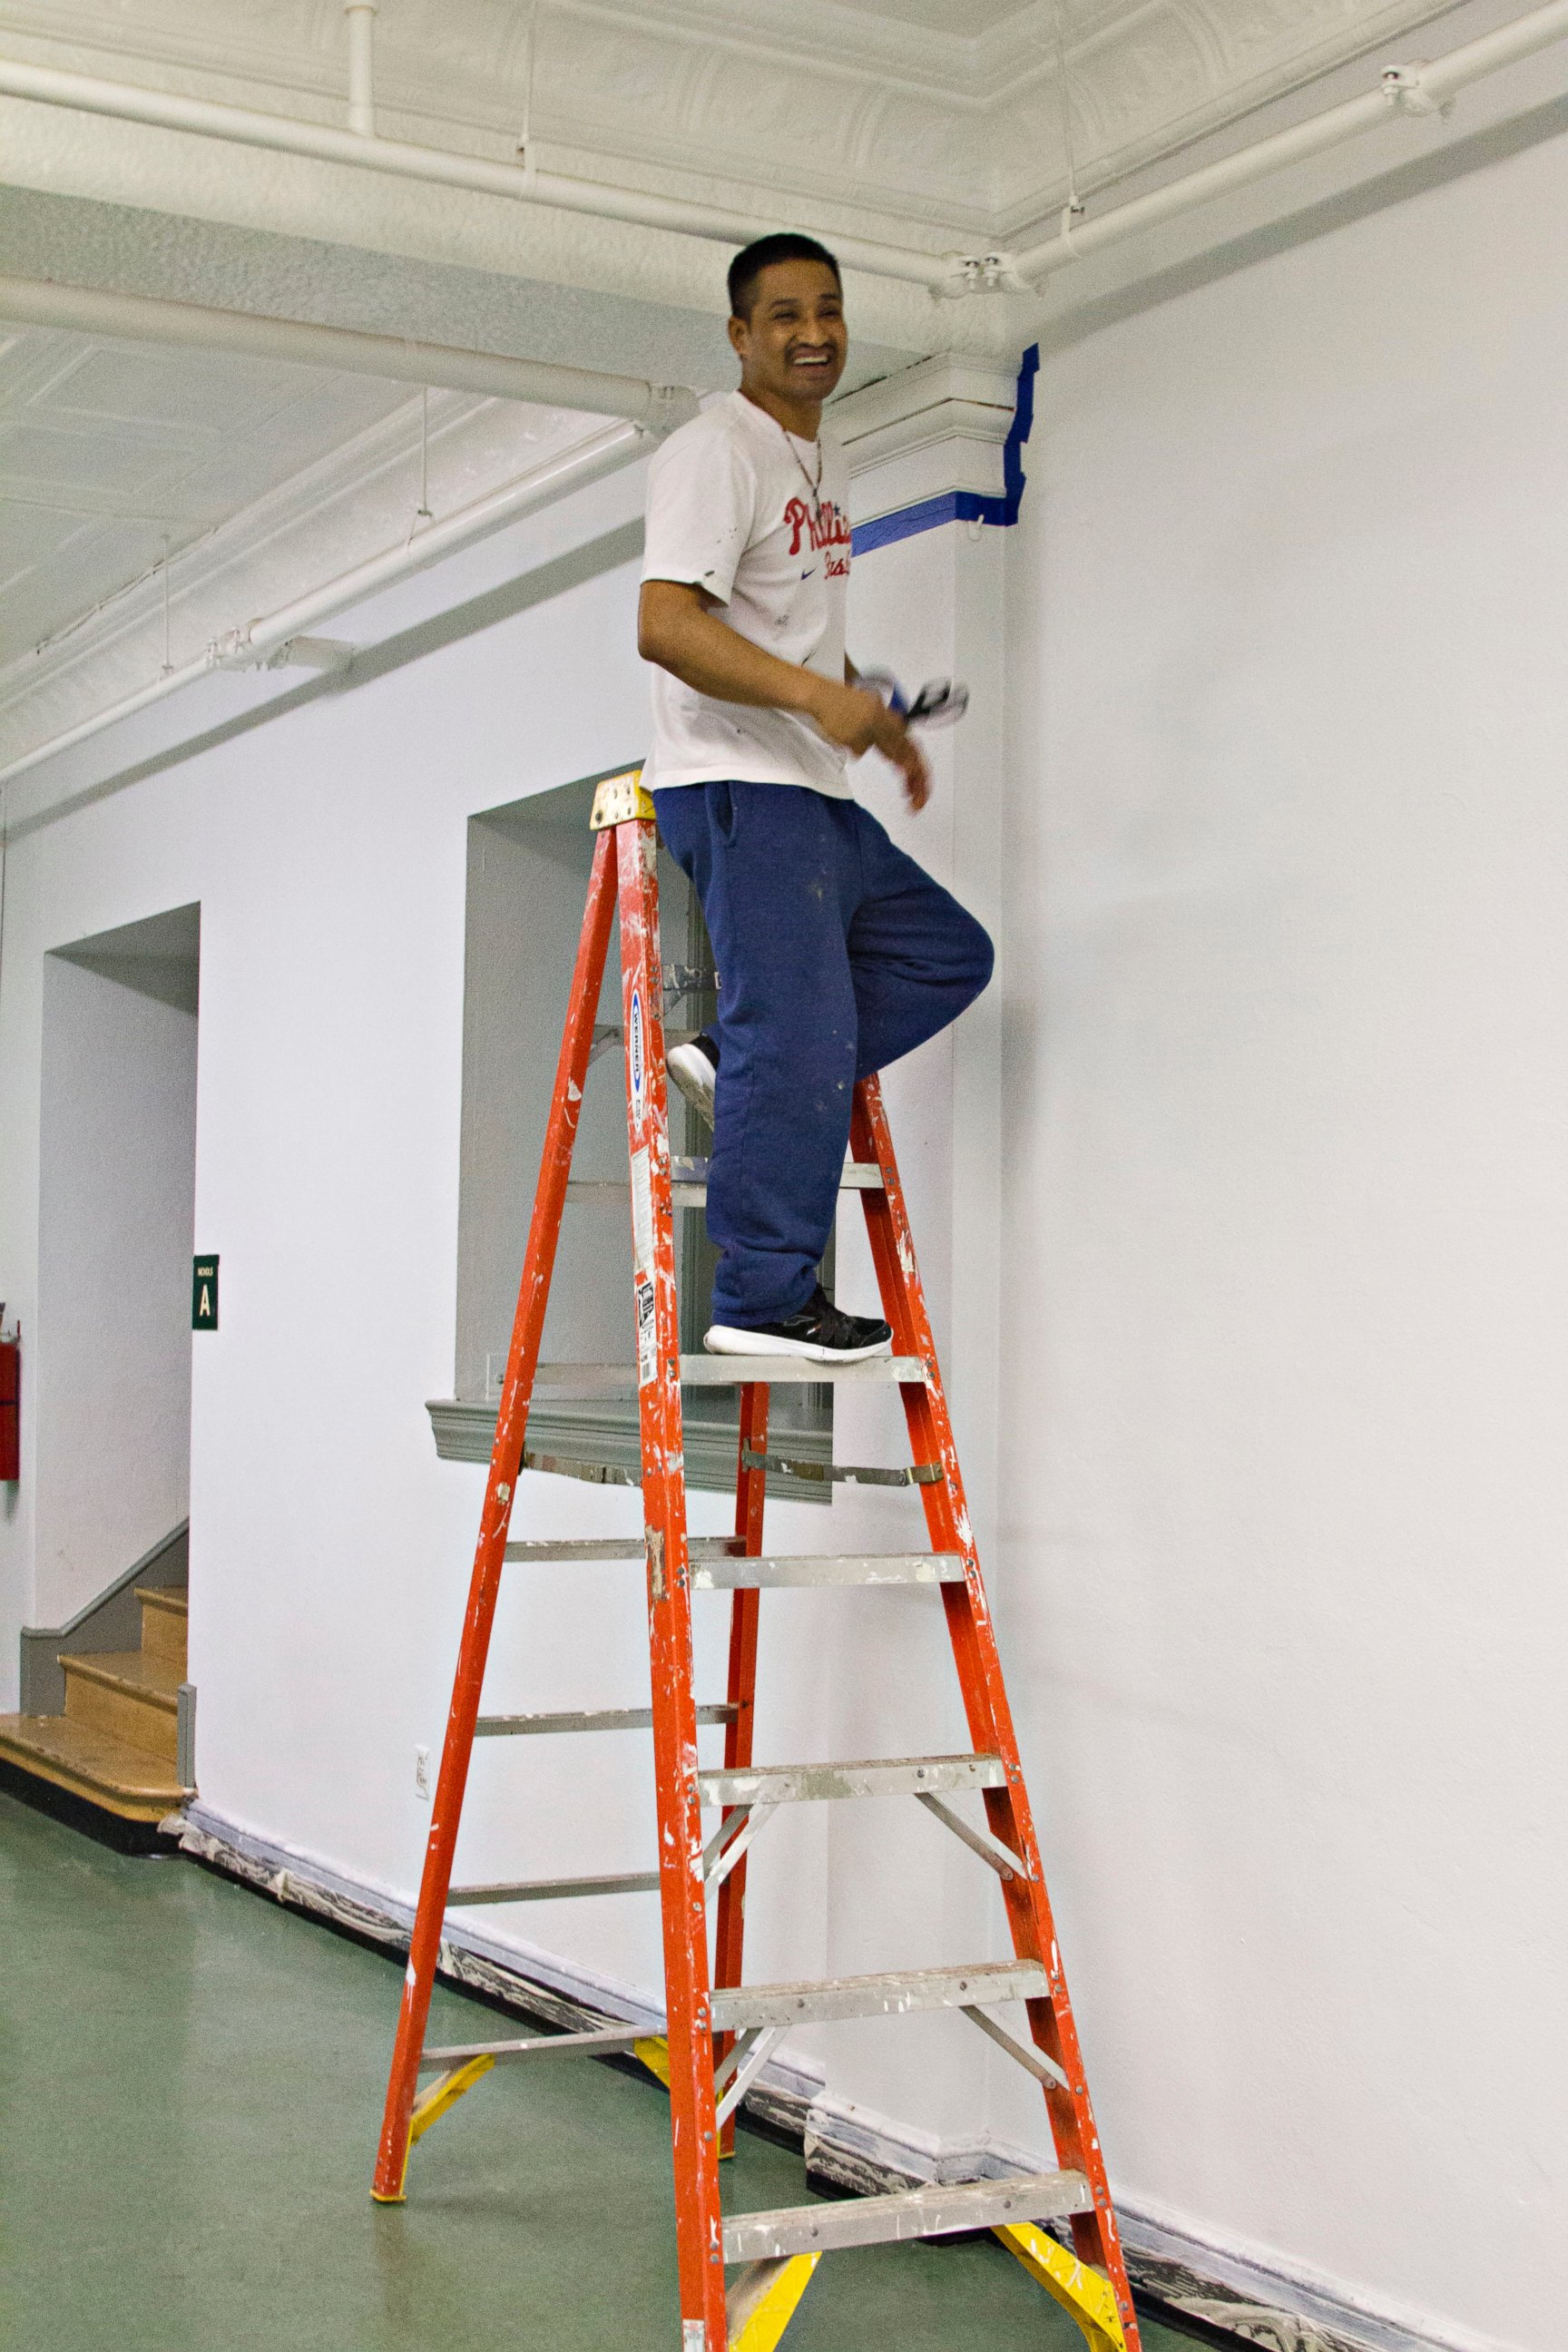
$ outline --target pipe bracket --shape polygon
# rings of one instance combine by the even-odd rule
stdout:
[[[1436,116],[1446,120],[1451,112],[1454,101],[1439,100],[1427,89],[1424,79],[1425,61],[1418,61],[1411,66],[1390,68],[1382,75],[1382,90],[1394,111],[1414,116]]]
[[[930,286],[933,297],[940,299],[960,299],[975,293],[1001,291],[1029,293],[1034,291],[1018,272],[1013,254],[999,249],[979,254],[949,254]]]
[[[982,289],[984,283],[981,257],[953,253],[947,256],[939,274],[933,277],[931,289],[934,299],[951,300],[963,299]]]
[[[250,630],[248,625],[232,628],[212,641],[205,651],[211,666],[217,668],[238,670],[259,667],[261,657],[253,650],[250,640]]]
[[[690,388],[679,385],[650,384],[647,413],[640,422],[641,429],[661,439],[700,415],[699,397]]]

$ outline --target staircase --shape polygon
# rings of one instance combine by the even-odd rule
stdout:
[[[0,1762],[52,1784],[125,1820],[156,1823],[194,1792],[180,1784],[177,1769],[178,1690],[186,1678],[187,1596],[184,1588],[137,1588],[142,1645],[134,1651],[59,1655],[67,1684],[64,1715],[0,1715]]]

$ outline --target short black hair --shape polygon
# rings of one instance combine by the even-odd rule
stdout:
[[[731,315],[749,319],[759,277],[767,268],[790,260],[816,261],[830,269],[842,290],[841,273],[836,257],[819,242],[801,233],[784,232],[766,236],[752,242],[735,256],[728,270],[728,289]]]

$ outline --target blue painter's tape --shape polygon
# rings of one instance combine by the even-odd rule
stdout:
[[[852,537],[852,554],[858,556],[958,520],[958,492],[948,492],[855,526]]]
[[[942,494],[854,527],[851,553],[859,555],[955,521],[977,521],[997,527],[1011,527],[1018,520],[1026,482],[1021,455],[1032,431],[1035,385],[1039,362],[1038,346],[1034,344],[1025,352],[1018,375],[1015,412],[1003,451],[1004,491],[1000,498],[960,490]]]
[[[1030,346],[1023,357],[1018,376],[1014,419],[1004,446],[1004,512],[1000,520],[1009,527],[1018,520],[1026,482],[1021,456],[1032,430],[1036,381],[1039,364],[1038,344]]]

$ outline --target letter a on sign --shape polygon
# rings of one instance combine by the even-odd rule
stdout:
[[[216,1329],[218,1325],[218,1259],[215,1256],[195,1258],[193,1271],[193,1329]]]

